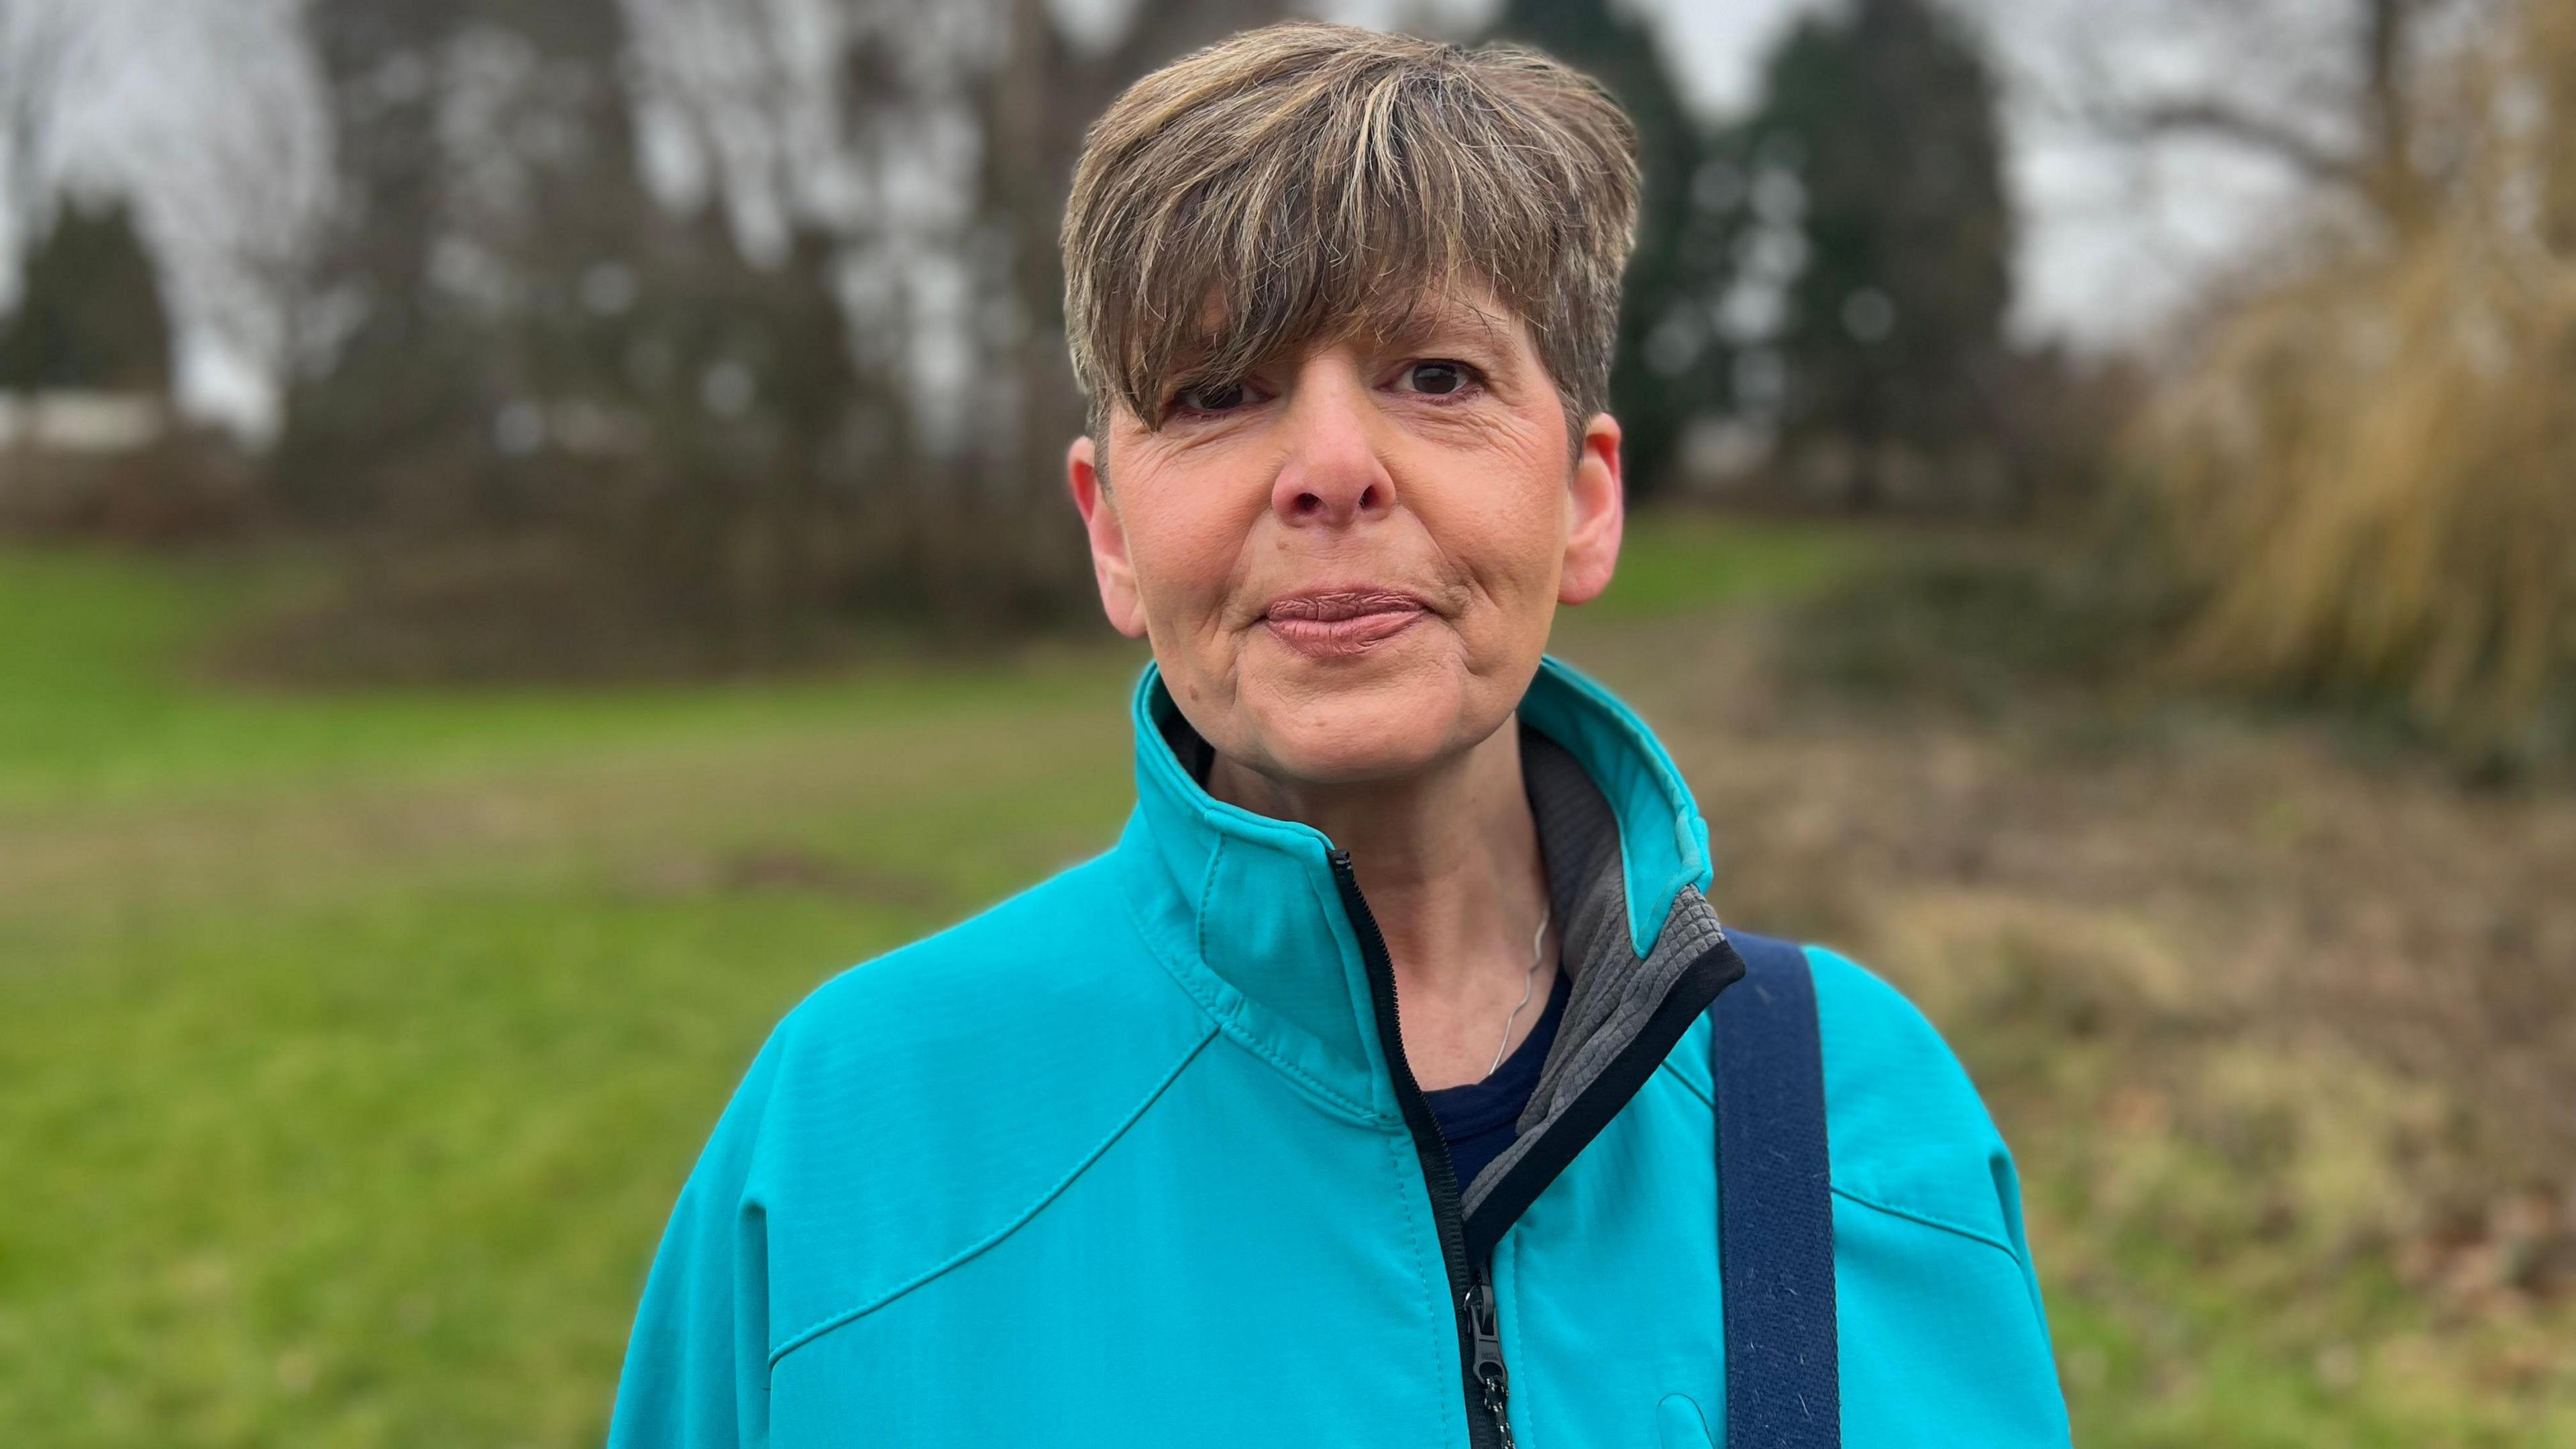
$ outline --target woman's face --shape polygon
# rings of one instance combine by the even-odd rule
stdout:
[[[1086,523],[1105,612],[1125,635],[1147,638],[1182,714],[1225,758],[1284,783],[1341,784],[1401,776],[1482,741],[1509,717],[1538,667],[1557,603],[1585,603],[1609,583],[1622,529],[1617,424],[1605,414],[1592,417],[1572,454],[1563,404],[1521,320],[1479,291],[1423,311],[1403,338],[1347,338],[1274,360],[1237,385],[1178,394],[1160,431],[1117,409],[1108,426],[1106,479],[1091,437],[1071,445],[1068,483]]]

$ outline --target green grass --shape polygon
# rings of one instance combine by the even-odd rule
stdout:
[[[163,799],[174,795],[301,787],[327,781],[478,777],[533,763],[634,746],[725,747],[743,740],[861,720],[915,719],[945,710],[1045,709],[1088,698],[1106,659],[1141,662],[1142,653],[1106,645],[960,669],[895,659],[859,673],[735,684],[455,690],[395,688],[294,693],[213,687],[198,677],[209,642],[291,592],[312,569],[298,559],[253,566],[222,558],[172,563],[105,551],[45,551],[0,548],[0,809]],[[1579,616],[1613,622],[1720,605],[1801,598],[1846,574],[1876,551],[1868,536],[1843,525],[1730,522],[1683,514],[1633,518],[1614,586]]]
[[[695,1149],[769,1024],[822,978],[1106,845],[1128,801],[1123,701],[1142,653],[1116,641],[1003,665],[891,664],[856,674],[697,688],[267,691],[222,686],[200,670],[208,645],[282,593],[270,563],[17,550],[0,555],[0,1079],[0,1442],[50,1445],[595,1444],[643,1266]]]
[[[1142,653],[1119,640],[1006,662],[906,663],[824,677],[693,688],[257,691],[212,682],[199,667],[213,641],[296,584],[271,563],[0,551],[0,1184],[0,1442],[46,1446],[596,1444],[637,1291],[671,1198],[735,1078],[781,1011],[834,970],[956,918],[1109,843],[1131,799],[1124,701]],[[2502,1443],[2472,1357],[2359,1393],[2327,1384],[2295,1312],[2342,1311],[2393,1341],[2419,1331],[2420,1311],[2364,1283],[2350,1302],[2199,1266],[2132,1221],[2096,1224],[2048,1206],[2078,1148],[2035,1132],[2023,1152],[2084,1438],[2107,1445]],[[1587,630],[1806,597],[1867,566],[1883,546],[1845,529],[1643,518]]]
[[[1827,590],[1889,551],[1889,540],[1842,521],[1752,520],[1711,515],[1657,513],[1630,517],[1612,587],[1583,613],[1602,620],[1636,619],[1688,610],[1799,602]]]
[[[16,1085],[0,1109],[14,1207],[0,1208],[0,1421],[43,1444],[594,1443],[623,1334],[618,1320],[686,1163],[745,1053],[823,964],[892,941],[907,923],[887,912],[796,898],[648,903],[561,889],[386,889],[300,912],[197,912],[66,942],[42,971],[11,977],[0,1073]]]
[[[282,592],[264,570],[209,560],[175,567],[108,552],[18,550],[0,553],[0,808],[163,799],[182,794],[302,787],[333,781],[476,777],[536,762],[654,744],[717,746],[755,736],[868,719],[912,718],[941,711],[1061,703],[1093,680],[1109,649],[1042,655],[1007,668],[953,669],[894,659],[863,674],[730,684],[455,690],[392,688],[294,693],[215,685],[200,677],[208,644]]]

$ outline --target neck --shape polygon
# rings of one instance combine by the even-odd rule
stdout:
[[[1310,824],[1350,853],[1353,869],[1387,945],[1395,975],[1407,1061],[1425,1090],[1483,1078],[1497,1049],[1517,1042],[1535,1022],[1553,983],[1556,924],[1550,921],[1537,952],[1541,965],[1532,979],[1533,939],[1546,912],[1549,885],[1524,783],[1516,715],[1475,746],[1404,778],[1328,786],[1269,777],[1218,754],[1205,780],[1209,794],[1260,815]],[[1526,988],[1531,1002],[1513,1017]]]

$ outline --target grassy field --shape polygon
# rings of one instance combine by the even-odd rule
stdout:
[[[596,1444],[635,1295],[668,1204],[736,1074],[778,1013],[827,975],[1105,846],[1131,800],[1123,700],[1143,656],[1117,641],[786,681],[626,690],[248,690],[205,675],[209,644],[278,594],[267,564],[0,552],[0,1442],[54,1446]],[[2493,1165],[2554,1150],[2568,1014],[2515,996],[2513,963],[2563,978],[2576,958],[2576,809],[2563,799],[2468,797],[2428,769],[2353,760],[2302,728],[2040,695],[2003,721],[1804,685],[1794,603],[1882,565],[1889,548],[1836,530],[1672,520],[1639,527],[1614,594],[1562,624],[1557,647],[1639,703],[1699,786],[1721,847],[1720,905],[1733,917],[1842,944],[1900,980],[1952,1033],[2017,1147],[2080,1442],[2093,1446],[2576,1444],[2576,1317],[2558,1286],[2564,1161],[2516,1176]],[[2383,1034],[2372,1023],[2420,1014],[2426,963],[2492,988],[2482,1016]]]

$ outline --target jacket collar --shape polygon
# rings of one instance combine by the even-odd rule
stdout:
[[[1131,698],[1138,799],[1116,851],[1138,920],[1166,967],[1229,1031],[1328,1102],[1378,1118],[1397,1114],[1392,1080],[1378,1043],[1366,970],[1328,858],[1335,844],[1314,827],[1255,814],[1209,795],[1183,752],[1207,748],[1178,712],[1156,664],[1147,663]],[[1675,764],[1637,716],[1601,686],[1552,655],[1545,656],[1517,711],[1522,726],[1561,747],[1606,803],[1618,855],[1616,877],[1599,870],[1592,890],[1623,898],[1627,952],[1612,930],[1583,948],[1621,968],[1653,957],[1669,923],[1693,935],[1715,932],[1704,898],[1712,877],[1707,829]],[[1551,890],[1562,903],[1578,884],[1561,878],[1557,840],[1546,838],[1554,811],[1541,811],[1541,827],[1550,858]],[[1566,961],[1578,980],[1597,963],[1572,958]],[[1677,906],[1695,919],[1673,922]]]

